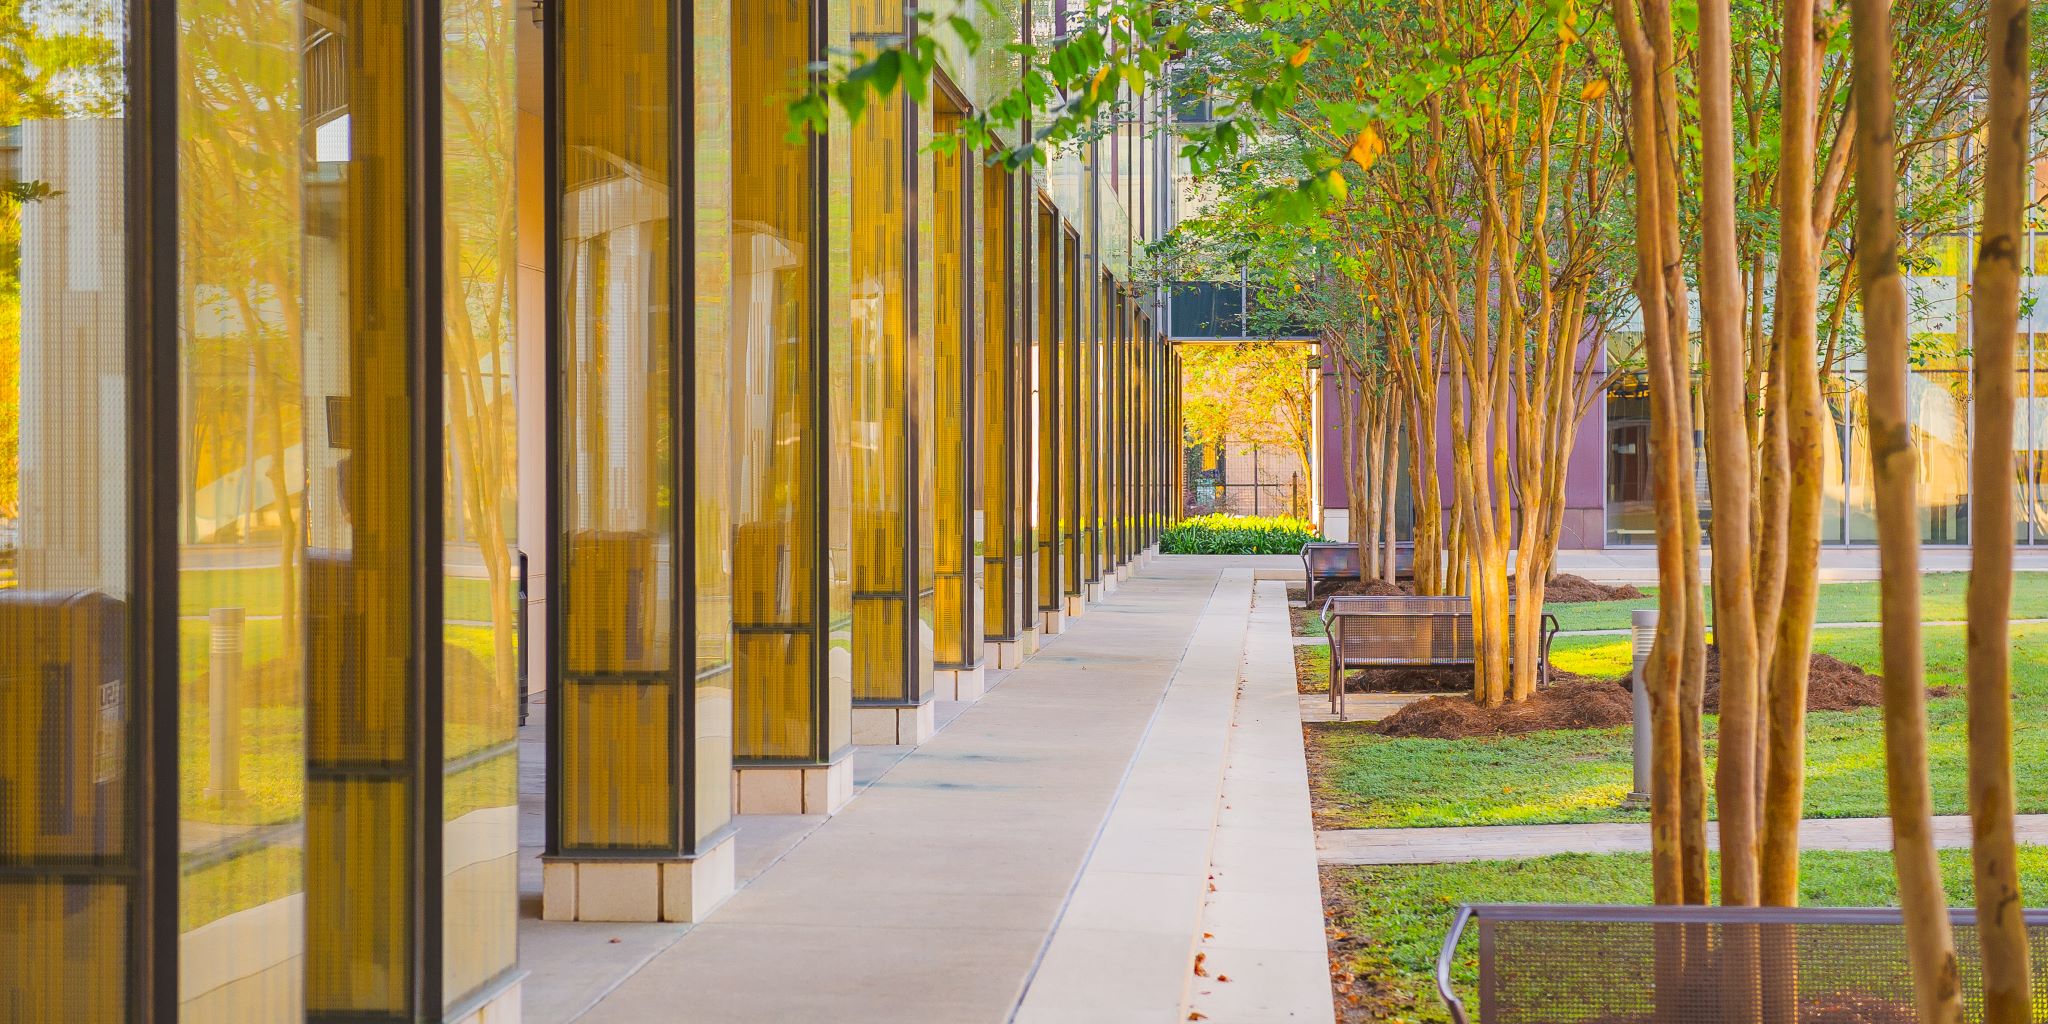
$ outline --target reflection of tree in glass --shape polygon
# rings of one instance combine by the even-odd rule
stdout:
[[[514,166],[516,118],[513,24],[506,0],[447,0],[443,6],[443,91],[446,288],[445,319],[446,403],[452,461],[447,526],[448,539],[477,546],[489,581],[490,636],[486,661],[473,644],[455,644],[452,624],[447,648],[451,724],[509,723],[511,688],[516,677],[514,547],[516,503],[516,442],[514,292],[516,253]],[[476,685],[458,685],[472,673],[483,675]],[[450,736],[449,754],[458,754],[455,737]]]
[[[104,4],[75,0],[0,0],[0,135],[27,121],[110,117],[119,113],[119,58]],[[12,522],[19,514],[19,462],[21,335],[20,283],[22,211],[26,204],[61,196],[61,187],[45,181],[0,181],[0,523]],[[10,545],[5,531],[0,531],[0,548]]]

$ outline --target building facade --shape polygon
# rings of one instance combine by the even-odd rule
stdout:
[[[564,921],[704,920],[732,889],[734,819],[749,813],[834,812],[851,793],[851,749],[928,738],[935,698],[974,700],[989,666],[1009,666],[1113,589],[1178,509],[1177,359],[1162,337],[1158,286],[1134,277],[1133,247],[1161,230],[1155,100],[1131,95],[1097,141],[1020,170],[931,143],[1018,82],[1017,53],[947,47],[934,88],[794,139],[784,110],[816,61],[915,29],[890,0],[287,0],[81,0],[0,14],[0,30],[66,46],[0,48],[0,61],[66,60],[4,69],[34,89],[0,103],[0,434],[0,1019],[12,1021],[475,1021],[517,1013],[521,859],[541,858],[541,915]],[[1008,0],[973,12],[989,40],[1049,42],[1065,31],[1066,5]],[[544,736],[545,849],[520,849],[520,723]]]

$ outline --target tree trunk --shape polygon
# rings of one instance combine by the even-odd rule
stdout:
[[[1721,709],[1716,791],[1721,818],[1721,901],[1728,906],[1755,905],[1758,899],[1758,849],[1755,828],[1755,736],[1759,694],[1748,511],[1752,506],[1748,434],[1743,300],[1736,243],[1730,0],[1701,0],[1699,7],[1699,68],[1702,150],[1702,329],[1708,367],[1709,476],[1715,514],[1712,522],[1714,627],[1720,657]]]
[[[1783,392],[1789,472],[1787,483],[1786,567],[1770,687],[1765,799],[1762,808],[1761,902],[1787,907],[1797,903],[1799,858],[1798,835],[1803,804],[1805,707],[1812,627],[1816,607],[1823,460],[1824,420],[1815,348],[1817,308],[1817,257],[1811,221],[1818,50],[1812,0],[1785,0],[1781,57],[1781,129],[1779,179],[1780,252],[1777,311],[1784,376],[1772,385]]]
[[[1394,583],[1398,574],[1396,555],[1396,465],[1400,448],[1401,420],[1394,412],[1400,405],[1398,392],[1389,403],[1389,439],[1383,450],[1381,519],[1383,550],[1382,564],[1385,583]]]
[[[1676,461],[1678,446],[1668,386],[1667,305],[1663,219],[1666,215],[1656,151],[1664,142],[1659,125],[1656,57],[1637,19],[1636,0],[1615,0],[1616,28],[1629,71],[1631,140],[1636,186],[1635,223],[1638,257],[1635,286],[1643,317],[1646,353],[1651,364],[1652,452],[1659,574],[1662,579],[1681,580]],[[1659,588],[1659,627],[1644,675],[1652,710],[1651,816],[1653,892],[1657,904],[1680,904],[1684,893],[1683,862],[1680,849],[1680,716],[1678,688],[1686,607],[1680,587]]]
[[[1861,279],[1873,464],[1880,561],[1880,608],[1887,792],[1896,873],[1920,1020],[1932,1024],[1956,1024],[1963,1019],[1957,960],[1934,841],[1921,635],[1916,457],[1907,421],[1907,297],[1898,262],[1897,188],[1894,154],[1890,0],[1853,0],[1854,94],[1858,117],[1869,130],[1858,152],[1856,250],[1863,254]]]
[[[1972,565],[1966,597],[1969,760],[1968,802],[1972,820],[1972,851],[1987,1023],[2014,1024],[2030,1019],[2029,951],[2017,875],[2011,710],[2009,617],[2012,588],[2015,370],[2029,129],[2028,0],[1990,0],[1987,13],[1990,73],[1982,231],[1972,281],[1972,390],[1974,402],[1970,518]]]

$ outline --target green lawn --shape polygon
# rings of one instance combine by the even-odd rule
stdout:
[[[1562,630],[1628,629],[1631,610],[1656,608],[1656,589],[1644,588],[1645,598],[1638,600],[1548,605],[1546,610],[1557,616]],[[1830,583],[1820,586],[1816,622],[1874,622],[1878,620],[1877,584],[1873,582]],[[1923,619],[1930,621],[1959,621],[1965,617],[1963,604],[1967,573],[1936,573],[1923,576]],[[2048,572],[2021,572],[2016,574],[2011,614],[2016,618],[2048,618]]]
[[[1568,855],[1521,861],[1418,866],[1330,868],[1333,924],[1349,937],[1343,968],[1380,982],[1388,992],[1392,1020],[1442,1022],[1448,1019],[1432,980],[1439,949],[1458,905],[1469,903],[1528,902],[1647,904],[1651,899],[1648,855]],[[1876,852],[1808,852],[1802,856],[1801,904],[1823,906],[1895,905],[1896,890],[1890,853]],[[2020,863],[2023,898],[2031,906],[2048,900],[2048,847],[2021,847]],[[1971,892],[1968,851],[1945,850],[1940,856],[1951,905],[1966,905]],[[1454,984],[1464,991],[1467,1005],[1476,1008],[1471,995],[1477,972],[1477,943],[1468,936],[1453,967]]]
[[[1511,737],[1456,740],[1389,739],[1348,725],[1312,728],[1310,735],[1319,769],[1313,775],[1320,828],[1397,827],[1646,820],[1646,813],[1618,807],[1631,785],[1630,729],[1550,731]],[[1877,708],[1845,713],[1814,713],[1808,717],[1806,812],[1808,817],[1856,817],[1885,815],[1881,727]],[[2015,770],[2021,812],[2048,812],[2048,624],[2014,626]],[[1960,691],[1963,662],[1963,627],[1931,627],[1925,632],[1930,684],[1958,686],[1957,695],[1930,701],[1930,753],[1937,813],[1965,812],[1966,707]],[[1610,677],[1627,671],[1625,638],[1575,638],[1579,643],[1559,651],[1558,666]],[[1874,671],[1879,665],[1876,629],[1823,630],[1815,648]],[[1707,716],[1710,760],[1716,716]]]
[[[281,572],[274,567],[254,569],[186,569],[179,573],[179,594],[180,614],[186,616],[205,616],[213,607],[242,607],[251,617],[279,615],[281,610]],[[464,621],[489,621],[491,616],[489,580],[463,577],[449,577],[444,580],[444,604],[447,618]]]

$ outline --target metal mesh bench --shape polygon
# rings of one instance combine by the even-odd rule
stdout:
[[[1303,545],[1300,553],[1306,578],[1306,602],[1314,607],[1318,585],[1322,583],[1357,582],[1363,578],[1361,549],[1356,544],[1331,542],[1308,542]],[[1412,545],[1402,544],[1395,549],[1395,580],[1413,580],[1414,549]]]
[[[1344,717],[1344,675],[1351,670],[1388,667],[1465,667],[1475,665],[1475,635],[1470,598],[1455,596],[1341,596],[1328,599],[1319,613],[1329,638],[1331,708],[1341,722]],[[1539,685],[1548,686],[1548,653],[1560,625],[1552,614],[1544,613],[1539,644]],[[1513,607],[1510,603],[1510,651],[1513,638]]]
[[[1306,601],[1313,608],[1318,584],[1360,580],[1362,576],[1362,560],[1359,548],[1354,544],[1325,542],[1309,542],[1303,544],[1300,552],[1306,577]]]
[[[1897,908],[1774,908],[1695,906],[1474,905],[1461,907],[1437,958],[1436,981],[1439,993],[1456,1024],[1471,1024],[1469,1009],[1452,983],[1452,971],[1464,932],[1476,929],[1478,1020],[1487,1024],[1553,1024],[1576,1021],[1657,1024],[1717,1024],[1739,1020],[1799,1020],[1846,1024],[1903,1024],[1917,1019],[1901,914]],[[1967,1020],[1981,1020],[1981,984],[1972,910],[1952,910]],[[2048,983],[2048,912],[2027,913],[2035,990]],[[1797,1013],[1787,1013],[1781,1000],[1793,999]]]

